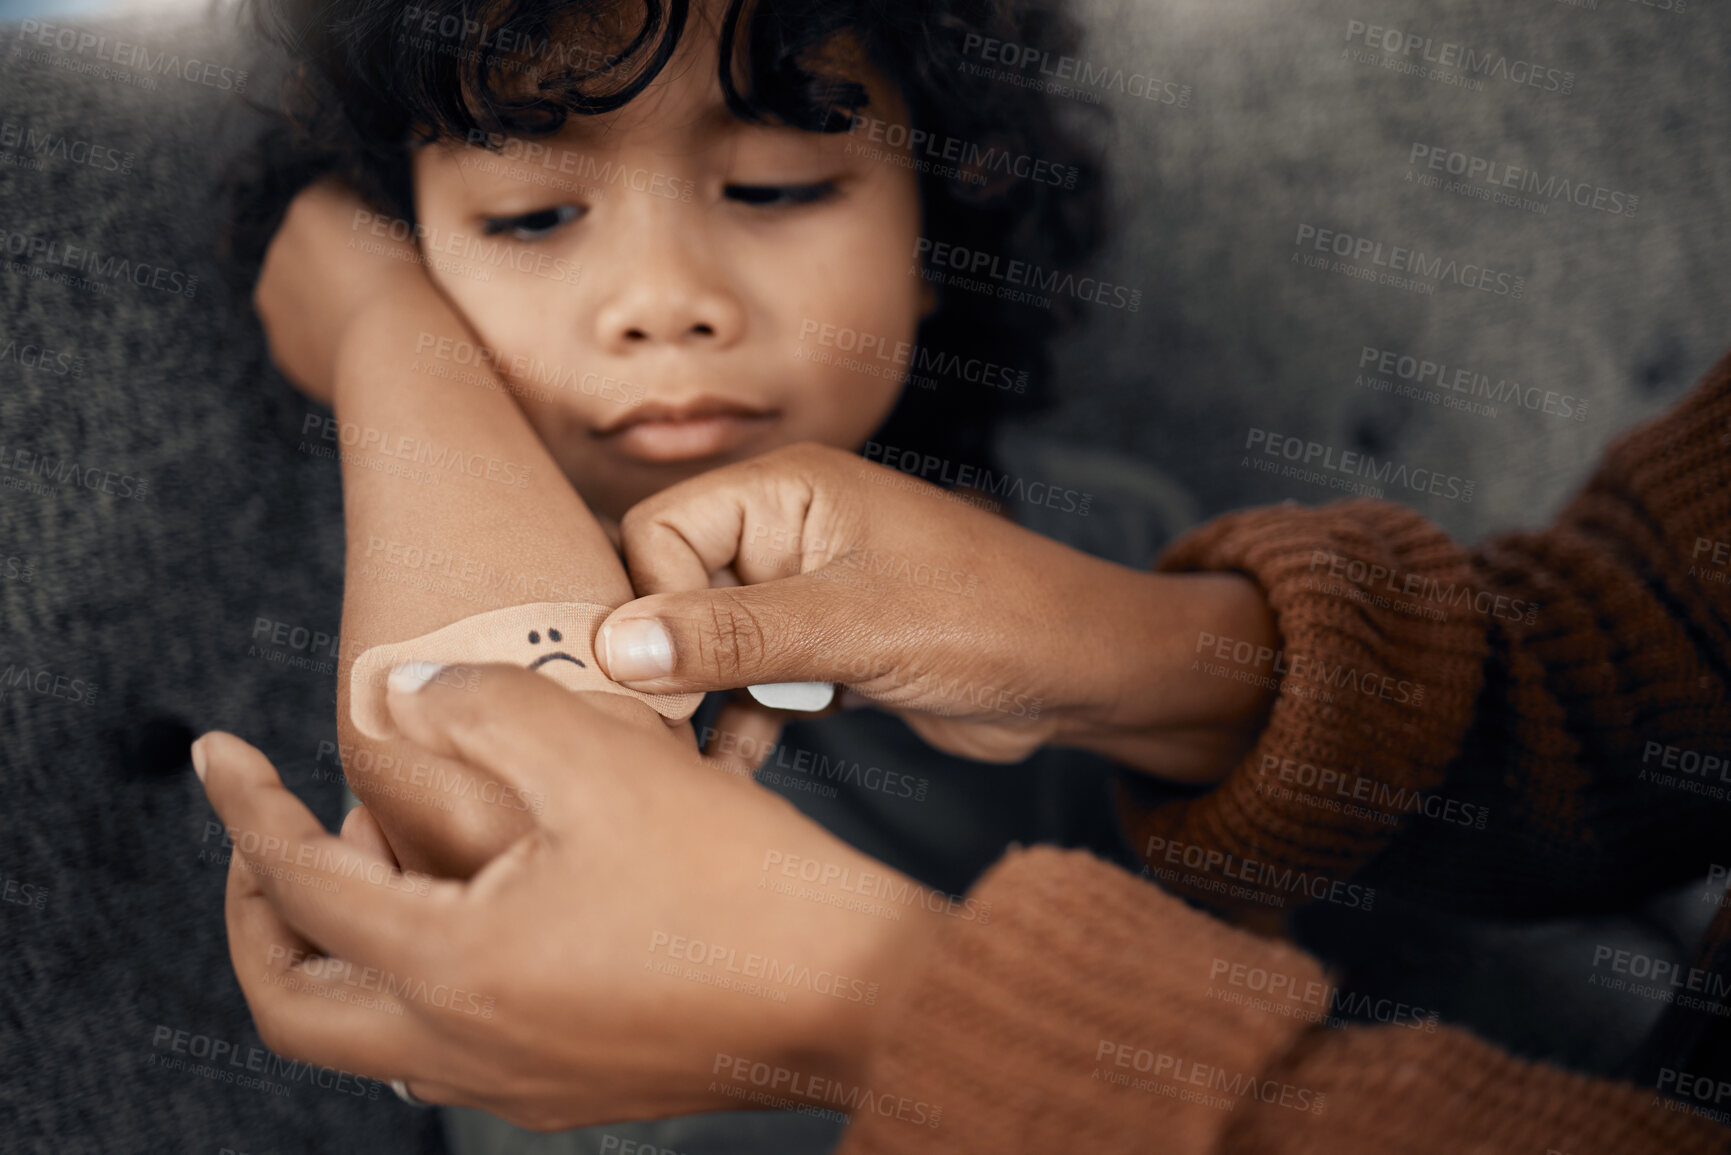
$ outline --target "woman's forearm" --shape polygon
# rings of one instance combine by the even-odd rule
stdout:
[[[350,714],[354,659],[373,646],[414,639],[477,614],[526,603],[587,601],[612,606],[631,598],[630,583],[605,533],[553,461],[495,373],[484,365],[457,366],[429,354],[448,341],[475,341],[464,320],[430,282],[379,299],[351,323],[338,353],[333,398],[342,465],[347,545],[338,705],[344,769],[352,788],[374,813],[406,867],[464,875],[525,829],[532,804],[462,766],[437,759],[396,738],[377,741],[359,732]],[[658,726],[655,713],[640,703],[619,698],[617,708]]]

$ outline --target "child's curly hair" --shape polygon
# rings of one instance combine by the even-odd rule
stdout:
[[[410,158],[413,142],[448,138],[497,145],[502,135],[533,136],[557,132],[569,116],[598,114],[621,107],[645,89],[670,59],[690,15],[687,0],[256,0],[258,24],[291,53],[282,93],[284,119],[236,174],[228,253],[250,279],[293,194],[322,175],[339,174],[378,210],[414,221]],[[1062,187],[1036,180],[1000,180],[965,170],[958,176],[919,172],[925,237],[1051,270],[1074,270],[1097,250],[1103,232],[1104,176],[1100,161],[1042,88],[970,73],[965,47],[988,39],[1074,53],[1081,35],[1056,0],[729,0],[720,34],[722,90],[735,116],[819,132],[846,132],[868,100],[861,84],[822,72],[820,49],[847,35],[897,88],[909,108],[910,129],[1044,161],[1074,177]],[[908,388],[878,437],[895,444],[985,461],[993,417],[1006,408],[1037,409],[1048,401],[1049,341],[1076,316],[1076,301],[1054,296],[1050,309],[1007,308],[986,294],[942,291],[938,308],[918,332],[918,347],[1029,372],[1027,393],[947,383],[936,389]]]

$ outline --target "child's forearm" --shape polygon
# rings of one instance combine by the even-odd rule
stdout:
[[[347,778],[382,826],[405,867],[465,875],[527,828],[532,803],[468,768],[434,758],[398,738],[376,740],[361,733],[350,716],[354,659],[373,646],[406,641],[484,612],[535,602],[594,602],[614,607],[633,596],[625,572],[603,530],[554,463],[520,410],[486,366],[466,365],[449,377],[432,373],[449,363],[416,355],[447,338],[475,341],[463,319],[429,282],[378,301],[350,325],[337,359],[333,397],[341,453],[348,550],[339,672],[338,719]],[[659,726],[653,710],[622,697],[616,707]]]
[[[624,569],[601,527],[558,468],[496,374],[482,364],[459,365],[417,352],[450,340],[474,342],[475,337],[450,303],[429,283],[417,292],[394,294],[356,321],[339,354],[334,400],[344,450],[343,483],[353,579],[355,560],[385,562],[392,540],[436,549],[442,545],[492,568],[489,580],[469,579],[423,593],[406,605],[400,597],[347,599],[344,619],[370,631],[376,626],[407,627],[411,635],[473,613],[527,601],[509,591],[541,581],[585,589],[594,600],[616,605],[633,596]]]

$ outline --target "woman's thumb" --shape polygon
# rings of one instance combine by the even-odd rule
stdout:
[[[821,571],[745,586],[650,595],[619,607],[603,622],[594,649],[606,673],[616,681],[649,693],[679,693],[727,689],[766,683],[860,681],[872,675],[881,663],[883,635],[872,621],[869,596],[823,576]]]

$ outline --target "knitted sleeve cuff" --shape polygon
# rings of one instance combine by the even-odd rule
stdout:
[[[1160,1150],[1177,1154],[1214,1150],[1245,1095],[1280,1094],[1260,1074],[1309,1024],[1304,1018],[1270,1013],[1242,976],[1281,976],[1280,989],[1323,990],[1322,971],[1309,956],[1227,926],[1126,873],[1080,852],[1038,848],[1010,853],[970,893],[993,912],[990,923],[960,922],[944,929],[909,996],[887,1011],[874,1044],[867,1082],[881,1098],[926,1105],[902,1120],[880,1112],[856,1114],[839,1155],[878,1153],[1085,1151],[1093,1155]],[[1294,1103],[1302,1087],[1285,1091]]]
[[[1517,1059],[1427,1016],[1395,1014],[1388,1026],[1335,1029],[1336,993],[1313,958],[1290,947],[1239,931],[1086,854],[1040,847],[1008,855],[970,891],[978,909],[992,910],[991,922],[958,920],[940,933],[909,993],[883,1011],[859,1103],[838,1155],[1005,1155],[1078,1151],[1095,1155],[1310,1152],[1362,1155],[1384,1152],[1607,1155],[1699,1155],[1724,1149],[1724,1132],[1683,1101]]]
[[[1731,352],[1727,354],[1708,371],[1687,397],[1660,418],[1619,437],[1606,451],[1605,460],[1588,489],[1613,488],[1639,495],[1639,502],[1667,541],[1679,544],[1693,562],[1703,559],[1722,570],[1725,555],[1712,553],[1731,518],[1731,488],[1724,483],[1726,457],[1731,453]]]
[[[1314,509],[1289,504],[1223,516],[1177,541],[1159,563],[1164,571],[1237,571],[1257,582],[1268,598],[1281,640],[1273,653],[1229,638],[1206,639],[1194,662],[1192,675],[1262,681],[1278,692],[1269,722],[1250,754],[1217,789],[1199,798],[1146,807],[1120,789],[1120,817],[1133,845],[1162,885],[1220,908],[1243,911],[1282,909],[1320,899],[1367,907],[1372,896],[1344,881],[1379,852],[1442,780],[1472,721],[1488,651],[1487,620],[1467,554],[1426,518],[1397,504],[1356,499]]]
[[[1676,604],[1665,606],[1670,616],[1700,631],[1702,649],[1722,655],[1731,644],[1731,549],[1726,546],[1731,519],[1731,485],[1726,484],[1726,462],[1731,459],[1731,356],[1730,352],[1710,369],[1687,397],[1662,416],[1617,438],[1607,449],[1602,466],[1560,519],[1593,538],[1607,554],[1626,554],[1636,546],[1633,567],[1653,586],[1665,588]]]
[[[1470,1151],[1484,1155],[1708,1155],[1726,1150],[1726,1133],[1710,1119],[1717,1113],[1628,1084],[1593,1078],[1514,1057],[1457,1029],[1410,1029],[1411,1024],[1314,1031],[1270,1068],[1269,1079],[1310,1088],[1327,1103],[1324,1118],[1297,1116],[1265,1101],[1247,1105],[1220,1155],[1267,1155],[1274,1152],[1325,1151],[1333,1155],[1381,1155],[1384,1151],[1429,1155]]]

